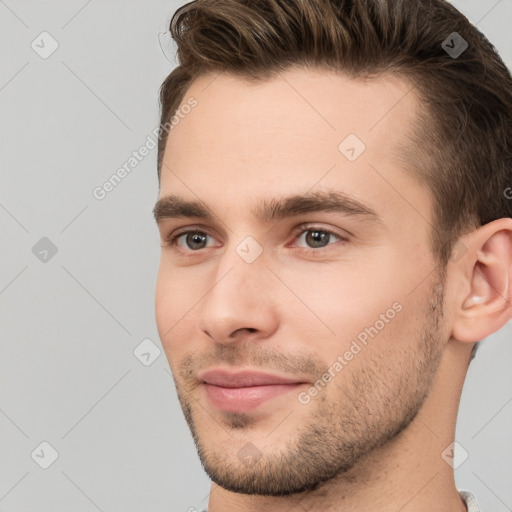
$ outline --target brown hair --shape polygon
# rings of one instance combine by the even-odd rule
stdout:
[[[251,80],[265,80],[292,66],[323,68],[362,78],[392,74],[408,82],[420,99],[421,113],[411,127],[411,144],[401,147],[403,161],[432,192],[434,217],[431,232],[431,248],[443,268],[449,261],[456,238],[478,226],[502,217],[512,217],[512,203],[504,192],[512,183],[512,77],[491,43],[458,11],[445,0],[197,0],[180,7],[171,19],[170,32],[177,44],[178,65],[163,82],[160,92],[162,126],[174,115],[193,80],[206,73],[226,72]],[[469,45],[459,56],[450,55],[448,49],[455,46],[454,31]],[[159,178],[167,136],[165,132],[158,145],[158,170]]]

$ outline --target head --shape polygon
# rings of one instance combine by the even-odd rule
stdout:
[[[263,0],[256,2],[204,0],[180,7],[171,21],[171,32],[178,45],[179,64],[161,85],[162,128],[157,154],[161,198],[155,210],[163,242],[156,298],[157,325],[174,377],[179,399],[209,476],[225,488],[244,493],[282,495],[310,489],[354,467],[360,460],[399,435],[416,417],[430,393],[447,350],[466,344],[468,357],[460,363],[467,366],[476,342],[503,326],[510,314],[504,267],[495,262],[509,250],[512,203],[505,192],[512,182],[512,77],[492,46],[455,8],[442,1],[376,1]],[[296,380],[298,386],[250,410],[219,408],[210,402],[201,376],[213,368],[262,370]],[[461,36],[468,47],[457,56],[448,50],[461,47]],[[479,255],[493,267],[477,264]],[[184,111],[176,124],[170,119]]]

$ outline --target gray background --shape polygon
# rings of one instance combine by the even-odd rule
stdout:
[[[163,351],[148,367],[135,357],[133,351],[145,338],[161,349],[154,318],[154,291],[159,255],[159,236],[150,212],[157,197],[156,148],[102,201],[93,198],[92,189],[102,184],[141,146],[158,123],[157,88],[174,65],[174,46],[165,41],[161,50],[158,34],[181,1],[30,1],[0,0],[0,137],[2,261],[0,273],[0,304],[2,328],[0,369],[0,509],[5,512],[182,511],[206,505],[209,486],[181,412]],[[457,441],[470,455],[455,473],[458,487],[475,492],[484,512],[512,512],[512,362],[511,323],[484,342],[470,368],[459,414]],[[512,0],[456,1],[456,6],[484,31],[500,51],[507,64],[512,66]],[[45,60],[31,48],[32,40],[48,51],[51,42],[38,36],[46,30],[60,47]],[[57,254],[36,257],[31,248],[45,236],[57,247]],[[46,440],[59,454],[48,470],[39,466],[52,461],[50,450],[39,444]]]

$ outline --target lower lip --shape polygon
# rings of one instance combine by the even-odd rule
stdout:
[[[204,387],[210,400],[217,409],[227,412],[246,412],[254,409],[271,399],[299,388],[304,383],[285,384],[265,385],[236,388],[230,388],[222,387],[206,383],[204,383]]]

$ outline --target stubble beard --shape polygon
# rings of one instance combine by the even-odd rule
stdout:
[[[323,483],[342,476],[354,468],[359,461],[398,436],[415,418],[427,397],[439,366],[446,341],[442,339],[442,327],[444,292],[444,274],[440,274],[440,280],[431,288],[424,324],[416,340],[402,340],[403,352],[401,361],[384,361],[369,357],[357,358],[361,363],[355,370],[338,378],[336,398],[329,398],[325,390],[307,405],[297,406],[310,408],[310,412],[285,443],[270,450],[261,450],[253,443],[248,443],[234,452],[232,446],[237,446],[228,433],[242,433],[252,431],[258,422],[252,414],[224,413],[222,424],[209,417],[175,378],[176,387],[180,403],[193,437],[202,466],[213,482],[230,491],[250,495],[273,496],[286,496],[318,489]],[[199,412],[208,424],[198,425],[195,418]],[[244,457],[236,456],[245,449],[255,456]],[[210,427],[211,433],[205,432]]]

